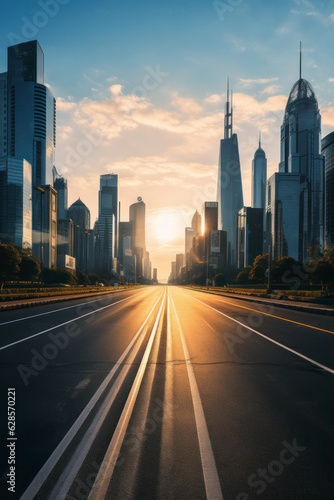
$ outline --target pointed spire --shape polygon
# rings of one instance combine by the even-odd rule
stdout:
[[[259,148],[261,148],[261,131],[259,131]]]
[[[229,75],[227,78],[227,82],[226,103],[225,110],[224,131],[224,139],[229,139],[232,135],[232,104],[233,94],[231,91],[231,107],[230,104],[230,96],[229,79]]]
[[[300,58],[299,73],[299,80],[301,80],[302,64],[302,43],[300,40]]]

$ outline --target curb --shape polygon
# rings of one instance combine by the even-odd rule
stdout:
[[[76,296],[67,297],[65,296],[59,297],[52,299],[41,300],[34,302],[25,302],[18,304],[0,304],[0,313],[6,311],[14,310],[44,305],[61,302],[69,301],[73,300],[77,300],[81,298],[87,298],[106,295],[129,290],[130,289],[122,289],[120,290],[114,290],[106,292],[98,292],[90,294],[89,293],[85,294],[79,294]]]
[[[263,300],[255,298],[251,298],[247,296],[236,295],[232,295],[225,293],[221,292],[217,292],[190,287],[184,287],[190,290],[194,290],[199,291],[205,293],[232,298],[252,302],[264,304],[268,304],[269,303],[283,308],[316,314],[331,316],[334,316],[334,308],[332,309],[319,308],[295,304],[291,304],[283,303],[279,301],[275,300]]]

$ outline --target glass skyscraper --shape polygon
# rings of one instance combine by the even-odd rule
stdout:
[[[117,255],[118,220],[118,174],[108,174],[100,176],[99,207],[99,250],[100,254],[99,257],[102,268],[101,272],[110,273],[114,270],[114,259]]]
[[[254,158],[252,161],[252,179],[251,190],[252,208],[260,208],[265,209],[266,195],[267,169],[267,161],[266,156],[264,151],[261,147],[261,140],[259,137],[259,146],[255,153]]]
[[[323,139],[321,144],[325,162],[325,246],[334,246],[334,132],[332,132]]]
[[[68,210],[68,217],[73,221],[74,225],[74,256],[76,260],[76,269],[81,271],[86,269],[87,259],[87,233],[90,228],[90,212],[87,206],[83,203],[80,198],[70,206]]]
[[[238,143],[237,134],[233,134],[233,121],[232,123],[233,114],[232,101],[230,107],[229,96],[229,85],[227,88],[227,97],[225,117],[224,138],[220,142],[219,162],[218,173],[218,185],[217,200],[219,204],[219,213],[218,220],[219,228],[227,232],[227,265],[237,267],[237,224],[238,212],[243,206],[243,196]]]
[[[0,160],[0,241],[6,243],[13,243],[23,248],[32,248],[32,177],[31,166],[25,159],[18,159],[11,157],[2,157]]]
[[[279,166],[279,172],[269,179],[267,189],[267,245],[271,244],[274,257],[290,256],[302,262],[308,258],[307,248],[311,246],[319,245],[323,248],[324,242],[324,159],[320,152],[321,119],[317,100],[313,89],[309,82],[301,78],[301,70],[299,79],[292,87],[287,103],[281,128],[281,160]]]
[[[139,196],[137,203],[132,204],[129,208],[129,217],[130,221],[134,223],[134,239],[135,261],[135,270],[136,278],[143,277],[143,260],[146,249],[145,236],[145,204]]]

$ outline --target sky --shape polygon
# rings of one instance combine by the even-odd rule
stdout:
[[[261,129],[263,147],[268,158],[268,177],[278,170],[280,137],[280,128],[287,99],[292,86],[299,76],[299,41],[303,47],[302,76],[310,82],[317,96],[322,117],[322,137],[334,130],[334,1],[282,0],[278,2],[254,0],[129,1],[47,0],[17,0],[3,5],[0,23],[0,72],[6,71],[8,46],[35,38],[39,41],[45,56],[45,79],[57,101],[57,134],[56,165],[58,172],[68,179],[70,204],[80,197],[90,210],[92,226],[98,214],[99,175],[107,173],[118,173],[121,220],[128,221],[129,207],[140,195],[146,204],[146,244],[154,267],[158,267],[158,278],[166,280],[176,253],[184,253],[184,228],[191,225],[191,218],[197,208],[200,212],[203,201],[216,201],[219,143],[223,135],[224,111],[227,76],[233,90],[234,130],[238,135],[245,205],[250,206],[251,184],[251,162],[258,144],[258,134]]]

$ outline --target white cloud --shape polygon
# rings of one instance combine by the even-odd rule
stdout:
[[[273,78],[266,78],[250,79],[246,79],[240,78],[239,80],[245,88],[249,88],[255,85],[262,84],[267,84],[278,80],[277,76]]]

